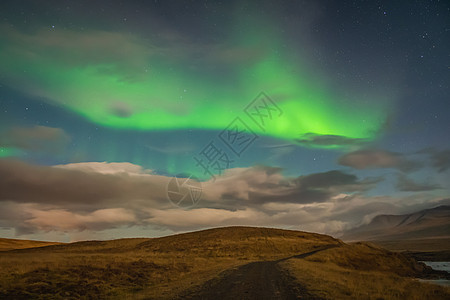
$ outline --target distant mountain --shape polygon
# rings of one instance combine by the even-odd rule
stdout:
[[[440,206],[435,208],[423,210],[415,213],[400,215],[378,215],[368,224],[348,231],[340,238],[345,241],[382,241],[430,239],[446,239],[450,238],[450,206]]]

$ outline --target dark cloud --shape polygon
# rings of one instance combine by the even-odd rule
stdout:
[[[353,184],[357,182],[357,176],[339,171],[334,170],[326,172],[313,174],[311,174],[306,176],[302,176],[296,179],[296,182],[301,186],[312,188],[320,188],[341,185]]]
[[[112,102],[111,110],[113,114],[119,117],[126,118],[131,117],[129,116],[133,115],[133,111],[132,109],[127,103],[123,102],[114,102],[113,104]]]
[[[357,177],[354,175],[347,174],[340,171],[332,171],[321,173],[317,173],[299,177],[291,181],[289,187],[282,190],[280,194],[276,195],[276,201],[285,202],[305,203],[322,202],[327,200],[338,193],[338,191],[345,190],[349,185],[354,187],[348,189],[353,192],[355,188],[354,186],[359,184]],[[263,198],[265,202],[270,201],[274,201],[275,199],[273,195],[265,195],[256,192],[253,196],[254,198],[259,197],[261,202]]]
[[[143,210],[149,207],[163,209],[171,206],[166,197],[166,187],[169,178],[152,174],[148,170],[144,170],[139,166],[128,163],[84,163],[54,166],[40,166],[28,164],[17,160],[0,159],[0,201],[2,209],[0,213],[0,227],[8,228],[15,228],[16,234],[28,234],[40,231],[46,232],[51,231],[67,232],[65,231],[101,230],[115,228],[122,225],[130,226],[140,224],[149,215]]]
[[[441,150],[443,151],[438,151],[431,154],[432,163],[435,168],[440,172],[442,172],[447,171],[450,167],[450,150]]]
[[[286,178],[281,173],[281,169],[261,166],[256,168],[240,169],[234,170],[232,174],[226,175],[222,178],[214,183],[214,189],[207,189],[205,193],[206,199],[215,199],[214,202],[215,207],[226,207],[230,205],[234,207],[252,206],[256,207],[264,203],[272,202],[289,203],[313,203],[326,201],[342,192],[347,192],[351,193],[364,191],[374,187],[379,180],[377,179],[360,180],[354,175],[335,170],[327,172],[311,174],[294,178]]]
[[[18,148],[30,151],[52,153],[58,153],[64,150],[70,140],[70,138],[63,129],[43,126],[34,126],[32,127],[14,127],[0,134],[0,146]]]
[[[444,172],[450,168],[450,149],[440,150],[436,148],[432,147],[428,147],[416,152],[416,154],[423,155],[427,155],[431,161],[431,166],[435,168],[440,172]]]
[[[133,173],[126,169],[118,170],[121,164],[111,165],[105,164],[91,165],[91,169],[86,168],[88,164],[81,164],[77,167],[59,167],[37,166],[14,160],[0,159],[0,201],[13,201],[23,203],[32,203],[62,205],[66,205],[72,209],[76,207],[89,207],[89,209],[101,208],[107,203],[120,203],[132,199],[146,199],[150,202],[164,199],[165,191],[162,187],[167,178],[155,175]]]
[[[12,201],[18,203],[31,203],[55,207],[63,207],[75,212],[92,211],[104,208],[125,207],[146,207],[161,208],[169,206],[166,190],[170,178],[149,173],[138,166],[127,163],[86,163],[72,164],[52,167],[32,165],[20,161],[1,159],[0,164],[0,201]],[[375,186],[377,180],[360,180],[354,175],[347,174],[340,171],[332,171],[307,175],[296,178],[289,178],[282,176],[280,168],[257,166],[252,168],[230,169],[216,180],[203,183],[204,197],[203,205],[213,207],[226,207],[230,209],[244,208],[249,205],[254,206],[269,202],[306,203],[323,202],[336,195],[343,192],[362,192]]]
[[[396,186],[398,190],[403,191],[417,192],[420,191],[428,191],[438,189],[442,188],[440,186],[436,184],[426,183],[418,183],[404,175],[405,174],[399,174]]]
[[[349,138],[344,136],[334,135],[321,135],[313,133],[308,133],[303,135],[298,139],[294,140],[298,143],[304,146],[313,147],[341,147],[360,146],[364,145],[368,143],[368,139],[354,138]]]
[[[365,169],[388,168],[395,168],[405,172],[416,170],[420,165],[420,163],[410,160],[409,160],[402,154],[379,149],[366,149],[362,150],[359,150],[348,153],[342,156],[338,159],[338,163],[342,165],[351,167],[357,169]]]

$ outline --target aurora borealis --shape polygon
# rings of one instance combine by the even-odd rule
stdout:
[[[418,206],[439,201],[447,196],[448,171],[435,165],[447,163],[449,117],[448,4],[430,1],[419,3],[365,3],[361,1],[151,1],[94,1],[47,1],[39,4],[32,1],[4,1],[0,7],[0,160],[10,169],[13,161],[25,163],[17,169],[50,175],[42,190],[50,187],[54,176],[79,178],[76,172],[88,172],[105,190],[92,187],[87,196],[96,208],[54,201],[23,199],[12,192],[0,199],[14,209],[17,200],[32,217],[38,211],[64,210],[82,216],[100,209],[125,209],[136,226],[143,226],[161,209],[174,209],[161,195],[165,184],[174,176],[195,175],[205,184],[205,198],[197,209],[225,210],[225,216],[235,211],[270,224],[280,224],[269,218],[280,212],[271,210],[277,201],[301,205],[293,211],[304,211],[304,205],[322,207],[346,195],[360,199],[354,205],[374,205],[377,212],[393,209],[403,212],[409,199]],[[194,159],[212,142],[231,159],[226,171],[213,171],[215,184]],[[257,136],[239,156],[222,142],[223,132],[238,117],[249,130],[242,140]],[[246,112],[246,108],[262,91],[278,109],[262,128]],[[344,213],[327,217],[331,223],[352,226],[375,211],[361,208],[365,215],[339,220]],[[424,181],[437,188],[422,191],[402,190],[395,185],[399,178],[408,183]],[[120,185],[113,177],[123,175],[124,189],[112,189],[121,195],[104,194],[110,181]],[[297,184],[309,185],[315,173],[326,182],[312,184],[308,190],[295,191]],[[0,224],[10,236],[21,231],[5,221]],[[29,229],[22,231],[31,234],[53,233],[52,229]],[[141,186],[141,181],[147,177],[155,192]],[[39,176],[30,175],[31,187],[39,186]],[[121,197],[124,192],[133,194],[136,199]],[[193,226],[213,226],[214,221]],[[1,176],[16,174],[5,169]],[[130,192],[130,186],[144,192]],[[298,225],[282,223],[285,228]],[[184,212],[196,214],[195,208]],[[260,107],[262,114],[270,112]],[[323,221],[312,218],[311,223]]]
[[[26,86],[24,90],[32,96],[40,97],[53,104],[62,106],[101,126],[118,129],[151,130],[193,129],[220,130],[226,127],[236,114],[261,91],[268,91],[284,113],[283,117],[272,123],[265,132],[253,124],[249,125],[254,132],[285,140],[292,140],[308,133],[319,135],[335,135],[351,138],[374,139],[386,117],[388,96],[365,95],[366,105],[357,108],[361,95],[343,96],[336,91],[317,75],[313,68],[302,63],[301,53],[295,53],[282,47],[287,43],[286,37],[276,36],[275,32],[257,30],[256,22],[230,31],[225,40],[197,46],[187,38],[176,40],[150,40],[120,32],[59,30],[55,27],[37,29],[30,33],[24,33],[2,27],[1,56],[10,58],[1,62],[2,76],[6,84],[16,88]],[[178,42],[189,44],[185,52],[177,53]],[[233,24],[243,22],[232,19]]]

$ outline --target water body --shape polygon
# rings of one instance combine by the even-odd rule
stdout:
[[[428,266],[429,266],[435,270],[438,270],[450,272],[450,262],[439,262],[425,261],[421,261],[424,263]],[[433,280],[423,280],[421,279],[420,281],[433,283],[445,286],[450,286],[450,280],[443,279]]]

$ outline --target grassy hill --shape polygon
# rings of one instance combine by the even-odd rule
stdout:
[[[17,249],[22,249],[40,247],[60,244],[62,243],[51,242],[35,241],[31,240],[9,239],[4,238],[0,238],[0,251],[7,251]]]
[[[414,261],[399,253],[394,253],[369,243],[356,243],[336,248],[328,249],[301,260],[293,258],[283,262],[283,266],[292,274],[315,296],[325,299],[449,299],[450,289],[417,281],[413,277],[424,276],[430,271],[422,264]]]
[[[434,299],[450,295],[448,289],[418,282],[410,277],[419,276],[424,273],[424,266],[405,256],[363,244],[348,245],[329,236],[305,232],[264,228],[242,227],[226,227],[151,239],[124,239],[108,241],[90,241],[0,252],[0,299],[122,299],[127,297],[134,299],[169,299],[174,298],[210,280],[221,276],[222,272],[253,262],[287,259],[281,263],[298,281],[322,297],[328,295],[323,293],[336,285],[336,280],[350,279],[363,273],[366,286],[377,283],[373,290],[389,289],[402,295],[404,285],[399,286],[397,278],[401,278],[408,285],[415,285],[409,289],[426,296],[433,295]],[[305,259],[290,258],[300,254],[323,249],[333,245],[335,248],[318,252]],[[357,288],[346,290],[342,287],[339,291],[356,295],[360,292]],[[321,286],[316,286],[316,275],[322,282]],[[388,297],[384,299],[395,299],[395,297]],[[312,277],[304,277],[308,273]]]

